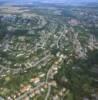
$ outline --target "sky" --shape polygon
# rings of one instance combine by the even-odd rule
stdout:
[[[32,3],[33,1],[42,2],[55,3],[65,3],[70,4],[74,3],[75,4],[76,3],[87,2],[85,3],[90,2],[98,2],[98,0],[0,0],[2,3],[4,1],[12,3]]]

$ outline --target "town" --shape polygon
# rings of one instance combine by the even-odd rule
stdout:
[[[96,100],[94,99],[89,99],[89,97],[93,97],[98,99],[98,85],[96,89],[89,86],[89,79],[91,79],[98,83],[98,77],[96,78],[92,76],[90,78],[87,75],[86,70],[87,69],[83,67],[89,65],[85,65],[85,61],[87,62],[86,58],[88,57],[88,53],[98,49],[98,8],[83,7],[71,6],[73,7],[62,6],[62,7],[58,5],[54,6],[54,5],[45,6],[41,5],[35,6],[37,5],[29,6],[20,6],[18,5],[14,6],[10,5],[6,5],[0,6],[0,92],[1,100]],[[70,77],[67,76],[67,73],[70,74],[72,70],[72,79],[76,78],[75,79],[76,83],[72,80],[71,81],[78,86],[78,82],[77,82],[80,74],[81,78],[79,82],[83,85],[83,90],[79,90],[85,92],[81,93],[80,97],[76,96],[77,99],[72,99],[75,95],[71,92],[77,89],[77,93],[79,88],[74,89],[74,88],[70,89],[72,83],[70,83]],[[95,67],[90,70],[90,72],[98,75],[98,72],[96,72],[98,64],[94,63]],[[66,70],[61,71],[64,67]],[[97,50],[96,56],[98,56],[98,52]],[[84,70],[85,74],[82,74]],[[66,76],[62,76],[62,74],[66,75]],[[65,72],[69,70],[70,72]],[[79,65],[82,63],[83,65]],[[81,79],[83,79],[82,81],[81,83]],[[68,86],[64,86],[67,85],[68,83]],[[85,81],[88,80],[88,82]]]

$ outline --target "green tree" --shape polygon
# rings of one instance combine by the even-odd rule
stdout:
[[[98,50],[93,50],[95,51],[88,51],[87,56],[87,58],[83,59],[76,59],[74,55],[72,57],[68,57],[70,58],[62,64],[62,66],[57,75],[55,75],[54,79],[57,81],[58,85],[63,86],[61,87],[66,87],[69,91],[70,89],[70,92],[72,96],[73,100],[83,100],[83,96],[84,98],[85,96],[91,99],[91,91],[93,87],[92,88],[92,84],[93,80],[92,82],[91,71],[92,67],[94,67],[94,65],[98,64]],[[69,81],[65,81],[66,78]],[[71,61],[68,63],[66,62]],[[66,97],[65,97],[65,98],[69,99]]]

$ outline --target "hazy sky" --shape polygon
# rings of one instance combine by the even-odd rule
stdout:
[[[44,2],[57,3],[64,3],[62,2],[67,3],[74,3],[87,2],[98,2],[98,0],[0,0],[1,1],[5,1],[14,3],[12,2],[16,3],[14,2],[20,3],[29,2],[27,3],[32,3],[33,1]]]
[[[97,1],[97,0],[35,0],[35,1]],[[34,1],[34,0],[22,0],[22,1]],[[21,0],[11,0],[11,1],[21,1]],[[10,1],[10,0],[6,0],[6,1]],[[1,0],[0,0],[1,1]],[[3,0],[2,1],[3,1]]]

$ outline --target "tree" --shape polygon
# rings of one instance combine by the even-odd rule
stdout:
[[[93,80],[92,82],[92,77],[90,76],[92,67],[97,64],[98,64],[98,50],[93,50],[95,51],[89,51],[87,54],[87,58],[83,59],[76,59],[74,55],[72,56],[74,57],[71,57],[66,61],[63,63],[61,68],[57,74],[56,74],[54,78],[58,84],[59,85],[68,89],[69,90],[70,90],[71,95],[72,93],[73,100],[83,100],[83,99],[85,96],[89,98],[90,100],[91,98],[91,94],[92,86]],[[69,81],[65,81],[66,78]],[[71,61],[68,63],[66,62]]]

